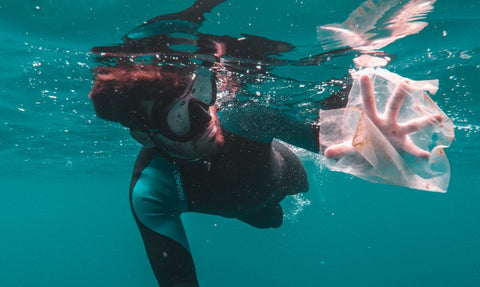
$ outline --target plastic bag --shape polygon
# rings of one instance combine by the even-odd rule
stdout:
[[[347,143],[351,144],[352,151],[333,158],[325,158],[325,165],[332,170],[348,173],[372,182],[398,185],[427,191],[446,192],[450,177],[450,166],[443,148],[448,147],[454,138],[453,123],[433,101],[427,93],[434,94],[438,88],[438,80],[420,81],[413,81],[379,68],[368,68],[356,72],[352,74],[354,81],[346,108],[342,109],[320,111],[320,152],[323,156],[328,148]],[[380,114],[385,111],[388,101],[400,84],[406,89],[407,94],[401,102],[401,107],[398,114],[397,123],[402,124],[417,119],[435,116],[442,119],[406,136],[418,147],[430,153],[425,157],[419,157],[406,152],[391,142],[391,138],[385,135],[371,119],[365,111],[360,84],[360,78],[364,75],[368,75],[373,85],[376,108],[381,119],[384,115]]]

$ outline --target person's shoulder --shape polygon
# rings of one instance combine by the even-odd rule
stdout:
[[[144,169],[149,165],[156,156],[160,155],[160,154],[157,148],[149,148],[143,147],[139,153],[136,160],[134,168],[134,177],[139,176]]]

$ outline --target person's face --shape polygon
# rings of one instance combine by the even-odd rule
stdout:
[[[190,84],[182,95],[176,99],[168,103],[159,105],[152,101],[146,101],[141,104],[146,111],[151,126],[145,130],[131,129],[131,133],[134,138],[145,146],[156,146],[173,156],[179,158],[190,159],[206,157],[214,152],[218,144],[223,143],[223,139],[214,105],[216,97],[215,83],[208,77],[202,77],[197,75]]]
[[[135,129],[130,130],[132,137],[142,144],[146,147],[157,147],[175,158],[192,160],[191,159],[207,158],[215,153],[217,147],[222,145],[224,141],[223,136],[217,116],[215,107],[210,107],[209,112],[211,119],[195,137],[187,141],[175,141],[165,137],[160,134],[153,134]]]

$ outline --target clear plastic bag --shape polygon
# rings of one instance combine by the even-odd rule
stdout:
[[[348,173],[372,182],[397,185],[423,190],[441,192],[447,192],[450,176],[450,166],[443,148],[448,147],[454,138],[453,123],[433,101],[428,94],[435,94],[438,88],[438,80],[418,81],[407,79],[383,69],[366,68],[352,74],[354,82],[350,92],[347,107],[343,109],[320,111],[320,153],[324,156],[326,149],[346,143],[351,144],[352,151],[333,158],[325,158],[325,165],[332,170]],[[408,135],[409,139],[419,148],[430,153],[427,157],[421,158],[406,152],[391,142],[390,138],[377,127],[365,111],[360,84],[360,78],[364,75],[368,75],[373,85],[376,108],[381,118],[386,108],[388,101],[400,84],[404,85],[408,93],[403,100],[397,119],[397,123],[401,124],[410,122],[415,119],[431,117],[432,115],[441,116],[441,120]]]

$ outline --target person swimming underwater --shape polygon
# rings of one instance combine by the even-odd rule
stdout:
[[[288,195],[308,191],[306,171],[294,153],[277,141],[259,142],[232,133],[223,127],[216,115],[215,101],[216,97],[216,86],[210,73],[186,73],[177,67],[129,65],[97,69],[96,82],[90,95],[98,115],[102,118],[119,122],[130,129],[132,136],[144,146],[136,161],[130,189],[131,207],[143,238],[149,259],[160,286],[198,286],[188,243],[180,218],[181,212],[197,212],[238,219],[257,228],[279,227],[283,220],[283,212],[279,203]]]
[[[301,162],[293,152],[275,138],[314,152],[319,153],[319,126],[315,123],[308,123],[260,106],[253,106],[247,109],[230,109],[218,110],[216,103],[218,74],[209,66],[161,65],[156,62],[146,64],[122,59],[107,67],[94,68],[94,85],[89,96],[99,118],[120,123],[129,129],[132,137],[143,145],[135,164],[130,186],[130,202],[132,211],[141,234],[148,258],[159,285],[171,287],[199,287],[193,259],[180,215],[185,212],[196,212],[237,219],[257,228],[279,228],[283,221],[283,212],[280,202],[287,196],[307,192],[309,188],[306,171]],[[91,50],[106,57],[128,57],[129,53],[163,55],[158,51],[172,52],[164,35],[155,35],[161,25],[171,29],[172,19],[183,19],[187,22],[172,22],[183,29],[195,29],[196,21],[201,21],[204,13],[222,1],[198,1],[190,8],[181,13],[157,17],[136,29],[124,38],[125,43],[116,47],[99,47]],[[369,78],[365,76],[362,80],[362,94],[366,104],[366,109],[389,139],[399,142],[398,148],[421,157],[425,155],[412,142],[406,142],[406,133],[391,133],[387,123],[376,114],[373,89]],[[250,37],[251,41],[272,44],[263,46],[245,45],[249,39],[238,41],[223,37],[229,47],[224,51],[243,56],[250,52],[271,61],[271,53],[288,50],[291,46],[257,37]],[[353,151],[350,143],[343,143],[332,147],[324,153],[327,157],[334,158]],[[198,41],[218,43],[219,37],[198,34]],[[417,128],[423,128],[439,119],[429,118],[421,122],[416,122]],[[394,93],[394,102],[398,104],[404,94],[401,90]]]
[[[131,134],[143,147],[136,161],[130,187],[130,200],[133,213],[143,238],[149,260],[160,286],[198,286],[193,260],[180,216],[184,212],[196,212],[238,219],[257,228],[276,228],[282,225],[283,213],[280,203],[286,196],[308,191],[307,175],[302,164],[293,152],[278,141],[273,140],[273,133],[280,137],[290,131],[284,126],[292,126],[292,122],[281,122],[273,113],[262,113],[256,117],[240,111],[228,118],[235,122],[228,124],[232,129],[218,120],[216,106],[216,86],[213,74],[206,70],[188,71],[182,68],[129,63],[97,68],[95,82],[90,95],[98,116],[106,120],[118,122],[130,129]],[[318,152],[318,126],[297,122],[297,145]],[[269,127],[269,134],[258,140],[258,130],[251,128],[259,125],[258,120],[260,115],[265,123],[277,123]],[[374,93],[368,77],[363,79],[363,93],[366,100],[372,99]],[[333,157],[350,151],[348,146],[343,144],[327,152]],[[418,123],[418,128],[423,128],[428,122]],[[399,98],[403,92],[397,92],[394,98]],[[407,151],[412,147],[406,143]],[[401,135],[391,135],[396,139]],[[380,119],[379,125],[385,123]]]

